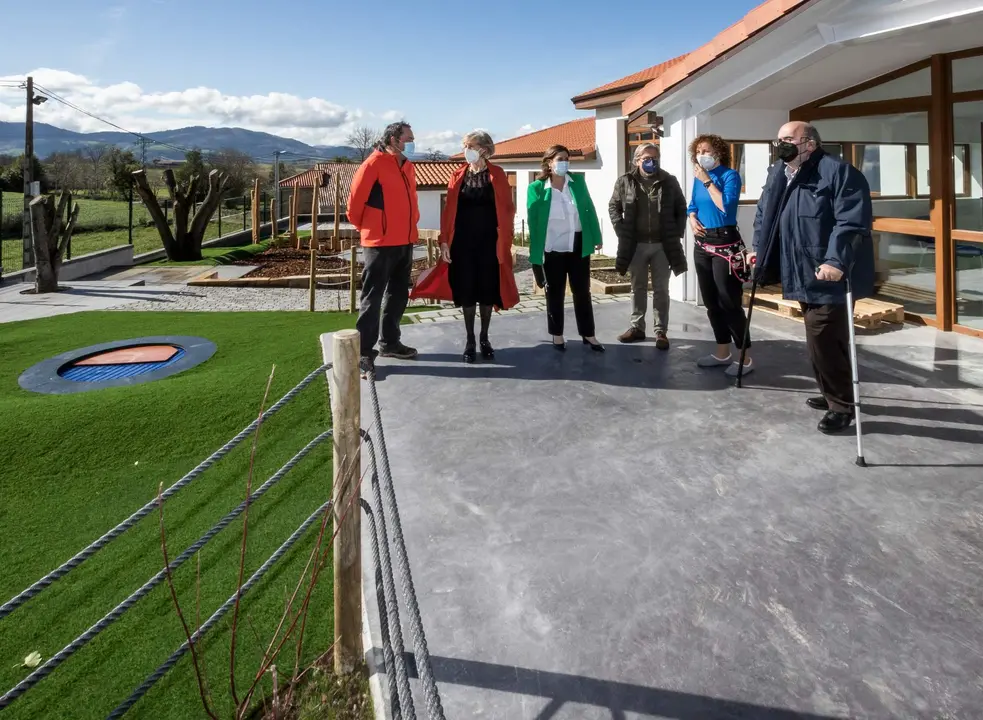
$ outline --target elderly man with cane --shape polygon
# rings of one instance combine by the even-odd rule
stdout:
[[[755,214],[752,262],[756,263],[751,296],[759,283],[781,282],[784,298],[799,301],[806,327],[807,348],[821,396],[808,398],[807,406],[825,412],[817,430],[830,435],[850,427],[858,400],[852,317],[854,300],[873,295],[874,265],[872,238],[872,208],[869,184],[860,171],[824,152],[818,131],[810,124],[802,121],[784,124],[774,142],[779,160],[771,167]],[[858,455],[858,463],[862,461],[862,450]]]

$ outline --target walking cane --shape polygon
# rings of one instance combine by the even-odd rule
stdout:
[[[854,414],[856,426],[857,454],[856,465],[860,467],[867,467],[864,456],[862,438],[860,386],[853,306],[853,297],[850,270],[845,274],[846,286],[846,310],[848,317],[849,338],[854,406]]]
[[[742,379],[747,346],[750,339],[750,326],[756,289],[758,282],[758,278],[757,265],[755,256],[754,269],[752,275],[752,284],[748,310],[746,323],[746,327],[739,360],[739,366],[736,383],[737,388],[742,388]]]

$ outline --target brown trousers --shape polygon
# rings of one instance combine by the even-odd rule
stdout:
[[[851,362],[850,358],[848,317],[846,304],[831,304],[819,305],[800,303],[805,322],[807,347],[819,389],[834,412],[849,413],[853,411]]]

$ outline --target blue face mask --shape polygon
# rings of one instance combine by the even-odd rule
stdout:
[[[569,167],[569,161],[556,161],[554,168],[555,173],[560,176],[564,176],[567,174]]]
[[[655,173],[659,167],[659,162],[651,158],[647,158],[641,163],[642,170],[648,174]]]
[[[408,157],[413,154],[414,154],[415,150],[415,144],[413,141],[405,142],[404,150],[403,151],[403,155]]]

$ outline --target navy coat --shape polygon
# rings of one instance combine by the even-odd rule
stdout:
[[[771,167],[757,207],[754,225],[753,249],[757,254],[757,281],[762,284],[781,282],[784,298],[811,304],[845,304],[846,283],[816,280],[816,268],[825,263],[844,271],[852,264],[851,282],[855,299],[870,297],[874,291],[875,268],[872,238],[873,215],[869,185],[862,173],[851,165],[829,155],[820,148],[816,150],[800,168],[789,184],[786,179],[784,162],[778,161]]]

